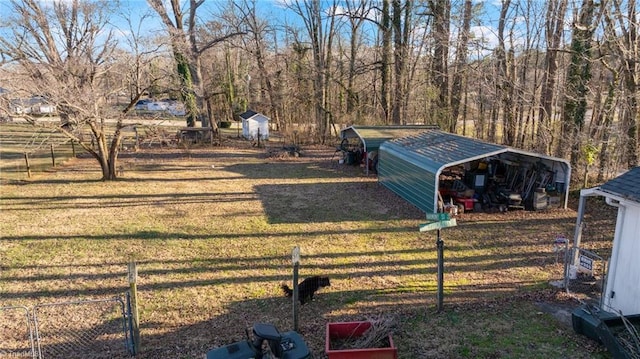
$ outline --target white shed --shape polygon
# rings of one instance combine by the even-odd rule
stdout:
[[[640,230],[640,167],[636,167],[598,187],[581,190],[574,240],[574,247],[580,247],[586,198],[592,196],[601,196],[605,198],[607,204],[618,208],[611,255],[608,266],[601,303],[601,309],[616,314],[621,313],[626,316],[640,314],[640,238],[638,234]],[[574,262],[574,266],[580,264]]]
[[[239,115],[242,121],[242,128],[243,136],[247,139],[255,139],[268,140],[269,136],[269,118],[262,114],[251,110],[247,110],[247,111]]]

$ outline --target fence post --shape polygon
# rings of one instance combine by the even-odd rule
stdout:
[[[300,259],[300,246],[295,246],[292,252],[293,272],[293,293],[292,297],[293,305],[293,313],[294,331],[298,331],[299,327],[298,304],[298,275]]]
[[[133,345],[134,355],[139,354],[140,342],[139,319],[139,315],[137,301],[137,266],[134,261],[130,261],[128,265],[128,278],[130,286],[131,307],[133,338]]]
[[[28,153],[25,152],[24,155],[26,166],[26,167],[28,178],[31,178],[31,172],[29,158]]]
[[[54,145],[52,144],[50,144],[50,149],[52,161],[52,167],[55,167],[56,165],[55,155],[54,150]]]
[[[437,251],[437,311],[442,313],[443,307],[443,303],[444,289],[443,291],[444,283],[444,243],[440,235],[440,229],[437,229],[437,239],[436,243]]]
[[[71,140],[72,154],[73,158],[75,158],[76,157],[75,142],[74,140]]]

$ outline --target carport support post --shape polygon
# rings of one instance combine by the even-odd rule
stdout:
[[[444,243],[440,235],[441,230],[439,228],[437,231],[437,239],[436,243],[437,249],[437,302],[437,311],[440,312],[443,310],[443,296],[444,264]]]
[[[140,345],[139,317],[138,307],[137,302],[137,266],[134,261],[130,261],[128,265],[128,278],[130,286],[131,310],[132,321],[133,341],[133,346],[134,354],[138,354]]]
[[[295,246],[292,252],[293,272],[293,292],[292,296],[293,312],[293,323],[294,331],[299,331],[298,300],[298,277],[300,258],[300,250],[299,246]]]

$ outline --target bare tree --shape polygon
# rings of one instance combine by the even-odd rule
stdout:
[[[360,30],[371,10],[370,5],[368,0],[349,0],[345,2],[350,28],[349,51],[349,60],[347,79],[347,84],[346,88],[347,94],[347,104],[346,109],[347,115],[351,113],[357,108],[358,102],[358,96],[355,87],[358,53],[360,46]]]
[[[546,44],[545,67],[541,91],[540,104],[540,110],[538,118],[538,124],[536,134],[536,149],[542,153],[549,153],[551,144],[551,121],[553,113],[553,104],[555,87],[558,68],[557,59],[561,42],[564,25],[564,18],[567,6],[567,0],[550,0],[547,5],[546,18]]]
[[[168,3],[162,0],[147,0],[149,4],[159,15],[168,32],[177,70],[182,86],[181,95],[187,111],[187,126],[191,127],[195,126],[196,120],[200,119],[203,125],[210,125],[215,128],[215,122],[210,120],[209,116],[203,116],[207,111],[200,111],[204,106],[205,91],[202,85],[201,64],[201,55],[216,44],[238,35],[246,34],[242,31],[232,31],[217,37],[203,41],[198,37],[197,18],[198,9],[203,5],[204,0],[188,0],[189,5],[185,14],[180,0],[170,0]]]
[[[252,55],[256,63],[262,89],[261,93],[265,92],[268,96],[269,102],[268,107],[270,111],[270,115],[279,129],[284,127],[281,118],[281,107],[277,98],[276,89],[272,81],[273,74],[268,71],[267,66],[267,35],[272,32],[271,27],[267,21],[259,18],[256,12],[256,0],[245,0],[241,2],[234,1],[233,3],[235,8],[240,14],[248,33],[247,42],[243,48]]]
[[[433,19],[432,36],[434,43],[433,61],[431,71],[432,84],[438,93],[438,99],[435,105],[435,109],[437,121],[442,128],[450,128],[449,123],[450,112],[449,109],[449,83],[448,62],[449,52],[450,22],[451,4],[450,0],[429,0],[428,3]]]
[[[460,106],[462,97],[464,75],[467,68],[466,64],[468,53],[467,49],[468,45],[470,28],[472,15],[472,4],[471,0],[465,0],[462,15],[462,23],[458,32],[458,36],[455,57],[455,69],[453,75],[450,101],[451,115],[451,119],[448,130],[450,132],[455,133],[460,110]]]
[[[391,121],[390,100],[390,89],[391,77],[390,73],[391,53],[391,38],[392,36],[390,4],[390,0],[382,0],[381,19],[380,27],[381,37],[381,59],[380,63],[381,79],[380,96],[384,117],[384,123],[388,123]]]
[[[332,45],[335,32],[335,17],[336,5],[335,1],[326,9],[322,9],[319,1],[313,0],[305,0],[301,1],[295,0],[290,8],[302,18],[310,40],[314,67],[314,89],[315,117],[319,136],[322,143],[325,143],[329,130],[329,126],[332,120],[331,115],[329,96],[328,90],[331,77],[332,51]],[[326,22],[324,16],[326,10],[328,23]]]
[[[62,123],[43,123],[30,116],[24,117],[31,123],[38,126],[48,126],[74,140],[100,163],[103,180],[116,180],[117,159],[122,138],[123,122],[123,113],[117,114],[105,104],[113,89],[103,85],[108,71],[113,64],[116,47],[113,31],[108,28],[109,19],[119,3],[110,0],[82,1],[78,0],[54,2],[48,5],[38,0],[11,0],[10,5],[14,15],[7,21],[0,40],[0,53],[7,63],[2,69],[14,79],[13,90],[18,94],[40,98],[55,107]],[[82,136],[88,130],[91,136]]]
[[[615,69],[615,76],[620,78],[622,89],[623,107],[620,112],[621,123],[623,130],[626,134],[626,166],[630,168],[638,165],[638,123],[640,119],[640,111],[638,103],[640,94],[640,63],[638,59],[640,55],[640,25],[638,21],[638,12],[636,0],[627,0],[625,9],[621,0],[611,0],[613,4],[612,8],[607,8],[604,14],[607,46],[615,56],[616,64],[608,65],[610,69]]]
[[[567,72],[567,77],[564,95],[564,108],[562,119],[560,138],[567,138],[572,139],[571,146],[567,146],[567,141],[558,141],[556,155],[563,158],[566,154],[565,148],[571,148],[571,166],[576,168],[581,151],[581,139],[587,108],[587,99],[588,85],[592,75],[591,71],[593,59],[591,47],[593,34],[597,26],[594,22],[597,4],[592,0],[584,0],[579,10],[579,14],[573,25],[570,59]]]

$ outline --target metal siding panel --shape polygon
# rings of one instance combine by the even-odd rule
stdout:
[[[413,162],[402,155],[405,153],[390,150],[386,143],[381,147],[379,155],[380,156],[378,172],[379,180],[382,184],[416,207],[425,212],[434,212],[433,206],[435,191],[435,174],[425,169],[418,166]]]
[[[640,240],[638,240],[636,234],[640,232],[640,207],[630,205],[625,208],[623,223],[619,236],[619,241],[615,242],[617,254],[616,263],[611,263],[611,266],[615,266],[615,270],[610,272],[615,274],[615,278],[608,280],[614,284],[604,293],[608,294],[615,290],[615,298],[609,298],[611,307],[614,311],[621,311],[625,315],[640,314],[640,261],[637,260],[640,255]]]

